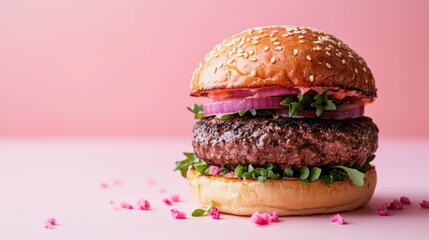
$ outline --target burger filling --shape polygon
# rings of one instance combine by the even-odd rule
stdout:
[[[227,90],[215,90],[206,94],[215,101],[202,105],[194,105],[188,109],[194,113],[196,119],[200,119],[195,125],[193,143],[194,153],[185,153],[186,160],[176,162],[176,170],[180,170],[184,178],[190,168],[208,177],[212,175],[242,179],[256,179],[261,182],[271,179],[293,178],[305,183],[311,183],[319,179],[327,184],[344,180],[346,176],[357,186],[363,186],[364,173],[372,168],[369,163],[374,159],[378,140],[378,129],[371,119],[363,116],[365,103],[372,100],[357,92],[338,89],[306,88],[275,88]],[[218,171],[212,172],[213,167]]]

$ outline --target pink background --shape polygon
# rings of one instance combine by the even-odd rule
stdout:
[[[297,25],[312,26],[331,33],[339,37],[366,59],[375,76],[380,98],[367,108],[367,115],[372,116],[384,135],[429,135],[427,96],[428,82],[429,32],[428,23],[429,1],[247,1],[141,1],[135,0],[109,1],[101,0],[93,1],[79,0],[73,1],[41,0],[37,1],[1,0],[0,5],[0,136],[71,136],[104,135],[146,136],[157,135],[189,135],[194,121],[186,106],[204,100],[188,98],[190,78],[200,59],[216,44],[232,34],[253,26],[276,25]]]

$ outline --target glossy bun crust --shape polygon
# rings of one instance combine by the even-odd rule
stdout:
[[[354,210],[365,205],[371,198],[374,192],[376,184],[376,170],[373,168],[365,173],[364,186],[359,187],[352,184],[349,179],[331,184],[325,184],[319,180],[311,184],[302,183],[296,179],[286,179],[274,180],[268,179],[265,183],[261,183],[256,180],[242,180],[234,178],[219,177],[215,176],[203,176],[194,170],[190,170],[187,177],[192,191],[197,198],[203,205],[207,205],[213,201],[215,205],[221,212],[231,214],[238,215],[251,216],[255,211],[272,213],[274,211],[278,212],[280,216],[295,215],[305,215],[335,213]]]
[[[225,40],[214,48],[200,63],[193,75],[191,83],[191,96],[205,96],[209,91],[216,90],[247,88],[275,87],[328,87],[334,89],[343,89],[349,91],[355,90],[361,95],[371,98],[376,98],[376,90],[374,78],[364,59],[337,38],[331,35],[312,28],[275,26],[271,26],[246,30]]]

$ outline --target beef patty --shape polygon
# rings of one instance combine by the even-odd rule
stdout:
[[[248,164],[261,165],[268,163],[278,164],[283,167],[290,167],[295,169],[305,166],[311,167],[316,166],[343,165],[347,166],[362,165],[370,155],[374,154],[378,146],[378,128],[369,117],[361,117],[353,119],[341,120],[283,118],[273,119],[262,117],[237,117],[225,120],[212,117],[200,120],[195,124],[193,132],[194,136],[192,144],[196,155],[210,164],[223,165],[244,165]]]

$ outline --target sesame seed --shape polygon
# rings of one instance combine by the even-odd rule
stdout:
[[[249,55],[253,55],[254,53],[255,52],[251,49],[248,51]]]
[[[331,65],[328,63],[326,63],[326,66],[329,68],[331,68]]]
[[[214,75],[216,73],[218,68],[216,66],[213,70]]]
[[[342,56],[340,52],[338,52],[337,51],[336,56],[341,57]]]
[[[249,53],[245,52],[243,53],[245,54],[243,54],[245,58],[248,58],[249,57]]]
[[[297,41],[300,43],[304,43],[306,41],[302,40]]]
[[[294,55],[296,56],[299,52],[299,50],[298,49],[294,49],[293,52]]]
[[[330,53],[326,51],[326,53],[325,51],[326,55],[331,56],[331,54]]]
[[[274,64],[276,62],[276,58],[274,57],[272,57],[270,61],[271,64]]]
[[[300,39],[305,38],[303,37],[305,36],[301,35],[297,37]]]
[[[283,49],[283,47],[281,46],[277,46],[276,45],[275,50],[279,51]]]
[[[254,57],[253,57],[249,59],[250,61],[255,62],[258,60]]]
[[[277,41],[275,42],[272,43],[277,46],[281,44],[280,42]]]
[[[359,73],[357,68],[354,69],[355,73]]]
[[[256,45],[259,44],[259,41],[256,40],[252,42],[252,45]]]
[[[252,37],[254,40],[258,40],[262,38],[259,36],[254,36]]]
[[[265,46],[263,50],[265,51],[265,52],[269,50],[269,46]]]
[[[278,31],[279,30],[275,29],[271,32],[275,34],[276,33],[278,33]]]
[[[315,76],[311,75],[310,74],[309,79],[312,83],[314,81],[314,77]]]
[[[236,57],[242,57],[244,55],[242,53],[238,53],[237,52]]]
[[[366,72],[367,72],[366,68],[363,68],[363,71]]]
[[[231,71],[229,70],[227,70],[225,74],[227,76],[231,76]]]
[[[307,60],[311,60],[311,56],[309,55],[307,55],[306,58]]]
[[[216,67],[221,68],[222,68],[224,64],[222,63],[221,63]]]
[[[229,64],[233,63],[235,60],[236,59],[228,59],[227,63],[228,61],[228,65]]]
[[[269,36],[268,34],[262,34],[261,37],[262,38]]]
[[[254,70],[251,71],[251,76],[254,77],[256,76],[256,71]]]
[[[315,46],[317,47],[313,47],[313,50],[319,51],[322,50],[319,46]]]
[[[346,60],[344,59],[342,59],[342,64],[346,64]]]
[[[276,42],[277,40],[277,38],[274,38],[270,39],[270,42]]]
[[[332,48],[326,47],[324,48],[328,51],[332,50],[330,49]]]
[[[243,53],[244,52],[242,48],[240,48],[236,51],[239,53]]]
[[[287,37],[289,35],[285,33],[285,34],[280,35],[283,37]]]

